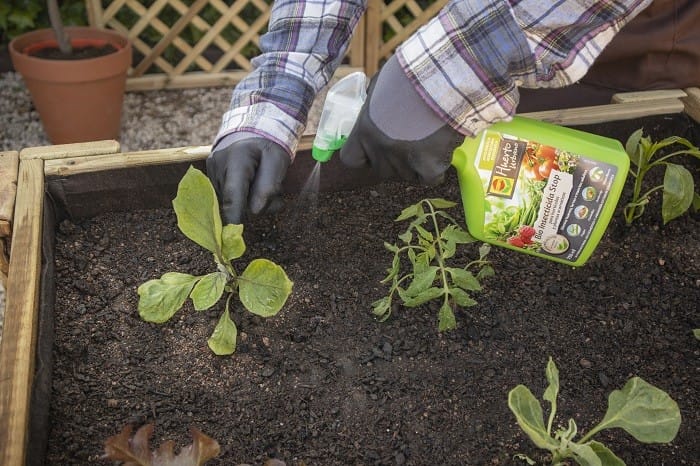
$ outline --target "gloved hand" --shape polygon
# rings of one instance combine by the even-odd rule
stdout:
[[[464,136],[442,121],[420,96],[401,68],[396,57],[392,56],[373,79],[369,87],[367,97],[353,128],[340,152],[341,161],[346,165],[354,168],[369,167],[378,172],[384,178],[398,178],[433,186],[441,182],[451,162],[453,150],[463,142]]]
[[[220,141],[206,160],[206,170],[220,201],[223,220],[224,224],[241,224],[248,211],[255,214],[275,211],[282,207],[282,184],[291,161],[287,152],[277,143],[255,135],[243,135],[233,134],[234,137]]]

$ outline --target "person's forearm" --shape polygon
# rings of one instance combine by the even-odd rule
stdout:
[[[437,16],[399,47],[397,54],[403,69],[425,101],[448,123],[463,134],[472,135],[495,122],[508,119],[514,114],[519,100],[518,87],[562,87],[573,83],[582,77],[602,50],[620,28],[645,8],[652,0],[598,1],[582,1],[500,0],[486,2],[482,0],[451,0]]]
[[[309,110],[318,91],[325,86],[342,60],[348,48],[353,31],[366,6],[366,0],[322,1],[277,0],[274,4],[267,33],[261,37],[260,45],[262,53],[252,61],[254,69],[234,90],[229,111],[224,115],[217,141],[228,133],[242,131],[257,134],[275,141],[293,155],[299,138],[304,128]]]

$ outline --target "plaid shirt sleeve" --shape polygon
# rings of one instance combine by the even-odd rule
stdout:
[[[563,0],[553,1],[531,0],[451,0],[438,14],[397,49],[397,55],[402,67],[426,102],[451,126],[466,135],[472,135],[498,121],[511,119],[519,100],[518,87],[561,87],[574,83],[583,76],[603,49],[623,26],[650,4],[652,0]]]
[[[272,10],[267,32],[262,36],[260,42],[261,54],[252,60],[254,70],[235,87],[229,108],[222,117],[222,122],[214,144],[228,134],[241,131],[260,135],[276,142],[286,149],[292,158],[305,126],[309,110],[318,91],[326,85],[345,55],[354,29],[366,7],[366,0],[276,0]]]

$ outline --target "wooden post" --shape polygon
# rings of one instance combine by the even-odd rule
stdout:
[[[10,257],[10,272],[7,283],[4,328],[0,351],[0,464],[11,466],[25,465],[28,431],[30,402],[33,382],[40,285],[42,226],[44,184],[43,161],[39,159],[20,161],[13,231],[13,246]]]
[[[5,287],[9,268],[9,259],[10,243],[12,231],[12,224],[16,194],[19,159],[19,154],[15,151],[8,151],[6,152],[0,152],[0,283]]]

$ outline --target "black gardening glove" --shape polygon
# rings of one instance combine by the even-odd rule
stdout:
[[[369,87],[367,98],[346,143],[339,152],[342,163],[354,168],[369,167],[385,178],[399,178],[409,181],[432,185],[440,183],[450,165],[454,149],[463,142],[465,137],[441,120],[419,95],[401,68],[394,55],[373,79]]]
[[[287,152],[278,144],[262,137],[255,136],[251,137],[235,138],[229,145],[225,139],[216,146],[206,161],[206,170],[220,201],[223,220],[224,224],[232,223],[240,225],[248,212],[255,214],[275,211],[282,207],[282,184],[291,161]]]

